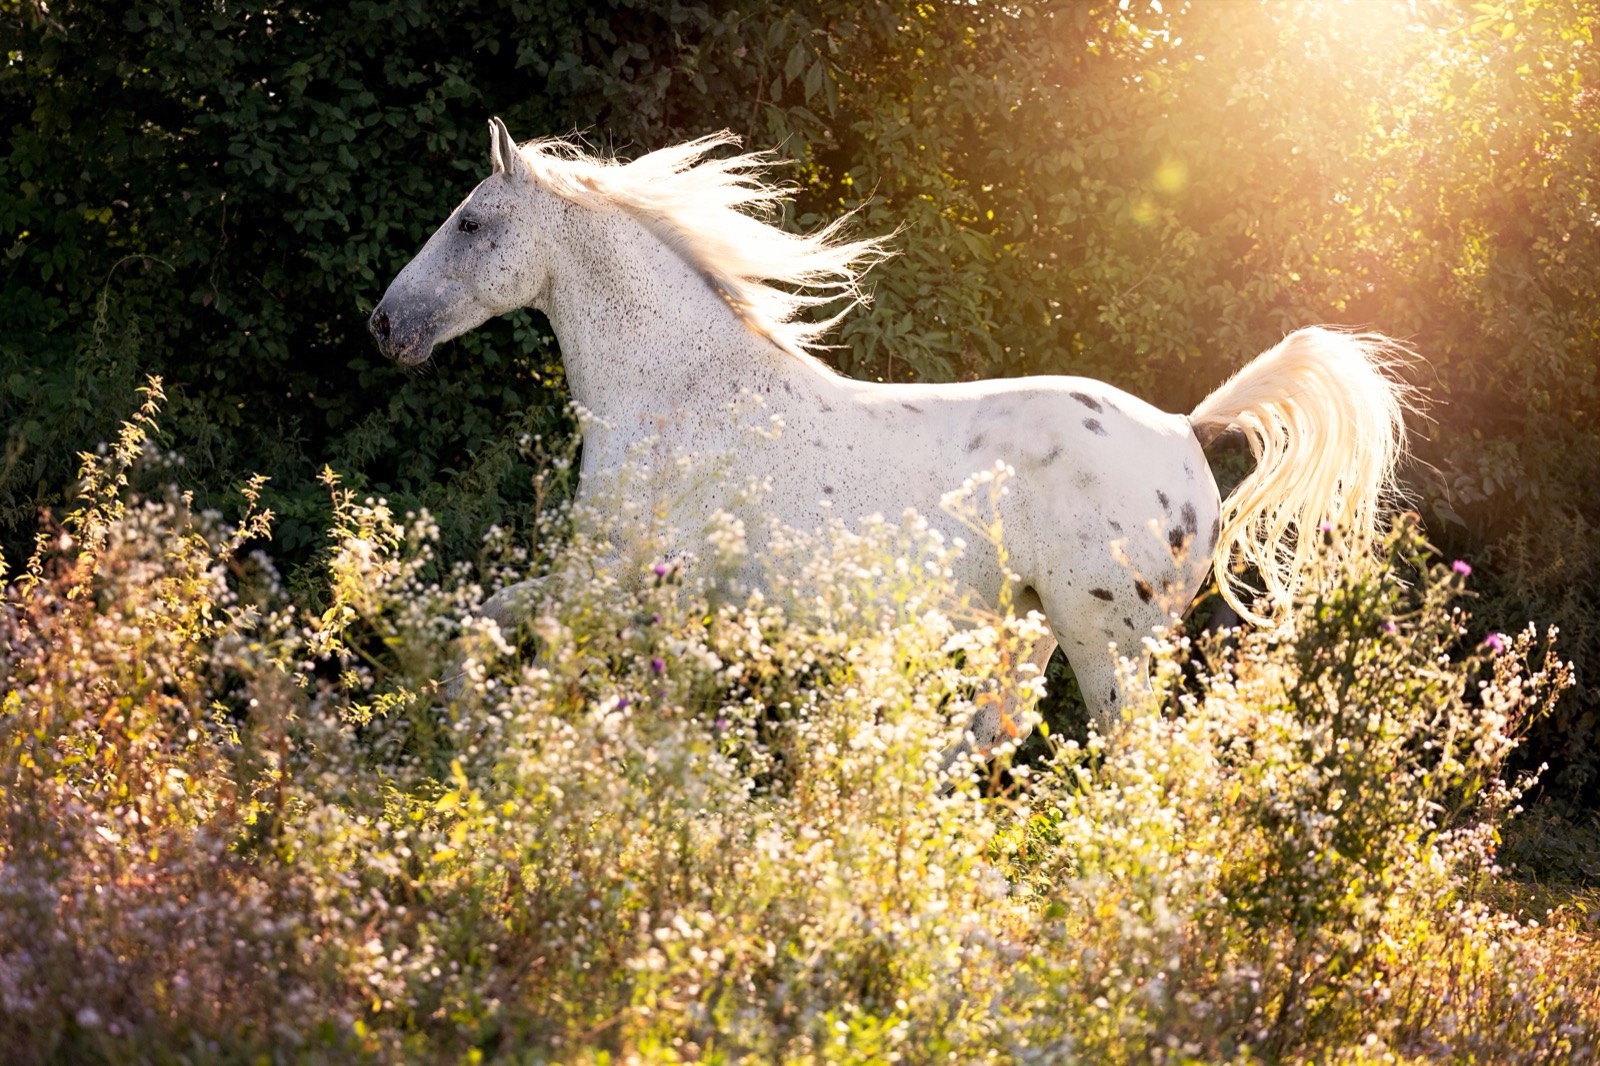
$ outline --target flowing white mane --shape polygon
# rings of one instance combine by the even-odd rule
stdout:
[[[709,279],[752,330],[797,355],[807,355],[818,339],[853,307],[867,302],[859,281],[869,268],[889,255],[884,238],[845,240],[842,234],[848,215],[808,235],[789,233],[769,221],[791,188],[762,180],[774,163],[770,153],[747,153],[725,158],[706,158],[715,148],[741,143],[734,134],[724,131],[649,153],[628,163],[590,154],[568,139],[535,139],[519,148],[538,180],[555,193],[590,206],[614,205],[630,212]],[[846,299],[845,307],[821,321],[794,320],[802,310]]]

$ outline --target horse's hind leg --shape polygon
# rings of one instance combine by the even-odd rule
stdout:
[[[1032,724],[1023,720],[1020,711],[1022,701],[1017,691],[1018,686],[1013,683],[992,699],[984,702],[975,715],[971,728],[976,750],[985,757],[997,745],[1009,739],[1024,740],[1031,732]],[[1052,655],[1058,646],[1054,636],[1047,632],[1037,640],[1019,665],[1019,673],[1029,677],[1042,676]],[[1031,664],[1035,669],[1031,673],[1020,670],[1021,664]]]
[[[1120,597],[1121,585],[1115,590],[1098,586],[1083,596],[1041,594],[1047,619],[1073,670],[1092,722],[1102,735],[1114,726],[1124,702],[1135,693],[1124,692],[1120,662],[1125,658],[1133,660],[1132,683],[1147,687],[1149,658],[1142,642],[1169,619],[1154,603],[1144,602],[1133,583],[1127,583],[1125,594]]]
[[[945,753],[943,766],[947,769],[960,757],[971,754],[986,760],[998,745],[1008,740],[1023,741],[1032,731],[1032,723],[1024,721],[1020,713],[1021,701],[1017,694],[1017,685],[1007,686],[1000,694],[990,694],[988,699],[980,698],[980,704],[961,742]],[[1029,650],[1022,662],[1032,664],[1037,672],[1028,676],[1042,676],[1057,645],[1055,637],[1047,631]]]
[[[1134,664],[1131,677],[1134,684],[1148,688],[1149,657],[1141,645],[1125,648],[1119,646],[1113,651],[1109,645],[1097,651],[1087,645],[1068,651],[1067,656],[1079,685],[1092,722],[1097,732],[1104,736],[1112,729],[1118,719],[1122,706],[1133,693],[1125,692],[1120,675],[1122,657],[1130,658]]]

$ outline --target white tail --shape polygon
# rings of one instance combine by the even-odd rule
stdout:
[[[1244,432],[1258,465],[1222,503],[1222,528],[1213,561],[1219,592],[1242,616],[1258,623],[1269,621],[1250,608],[1243,594],[1257,591],[1242,584],[1232,568],[1235,560],[1258,570],[1272,613],[1280,613],[1291,601],[1316,550],[1311,532],[1327,524],[1338,531],[1338,551],[1368,551],[1377,534],[1381,516],[1395,494],[1395,467],[1406,449],[1405,412],[1414,408],[1414,390],[1393,375],[1413,354],[1405,345],[1380,335],[1348,333],[1310,326],[1295,332],[1247,365],[1202,401],[1188,417],[1203,444],[1228,428]]]

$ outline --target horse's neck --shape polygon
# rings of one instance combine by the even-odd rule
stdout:
[[[570,388],[577,403],[612,423],[726,405],[744,387],[765,394],[785,378],[811,368],[751,331],[707,280],[637,220],[619,211],[603,212],[575,209],[565,212],[567,232],[557,235],[558,253],[545,309],[560,343]]]

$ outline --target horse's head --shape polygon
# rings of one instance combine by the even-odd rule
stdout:
[[[537,302],[548,280],[541,228],[533,218],[538,203],[536,178],[503,123],[497,117],[490,120],[492,174],[472,191],[393,281],[370,317],[369,328],[383,353],[404,366],[426,362],[434,346],[469,331],[493,317]]]

